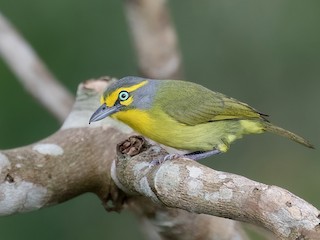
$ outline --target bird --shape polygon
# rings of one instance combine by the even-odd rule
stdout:
[[[100,100],[101,105],[91,116],[89,123],[101,120],[109,116],[124,123],[140,134],[159,143],[180,150],[188,152],[183,155],[194,160],[199,160],[216,154],[225,153],[230,147],[231,143],[247,134],[257,134],[267,132],[274,133],[292,140],[309,148],[314,148],[312,144],[302,137],[298,135],[273,124],[267,119],[268,115],[260,112],[247,104],[218,92],[213,91],[201,85],[189,81],[177,80],[161,80],[130,76],[126,76],[112,83],[104,92]],[[169,155],[164,160],[173,158],[177,155]]]

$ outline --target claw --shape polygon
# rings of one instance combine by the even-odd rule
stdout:
[[[166,161],[168,160],[172,160],[180,157],[183,157],[183,155],[175,154],[168,154],[165,156],[160,158],[154,159],[151,161],[149,167],[156,166],[156,165],[160,165]]]
[[[176,158],[183,157],[183,155],[181,155],[173,153],[174,154],[169,154],[164,157],[163,162],[169,160],[178,159]]]

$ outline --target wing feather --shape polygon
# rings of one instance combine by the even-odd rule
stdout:
[[[236,119],[264,119],[265,114],[263,114],[246,104],[220,93],[212,91],[200,85],[190,82],[166,80],[160,80],[164,82],[161,84],[157,94],[158,99],[155,102],[170,116],[179,122],[188,125],[195,125],[208,122],[225,120]]]

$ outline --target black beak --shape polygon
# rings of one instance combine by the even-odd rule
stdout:
[[[94,112],[89,121],[89,125],[92,122],[98,121],[107,117],[119,111],[120,107],[121,106],[117,105],[111,107],[107,107],[106,104],[103,104]]]

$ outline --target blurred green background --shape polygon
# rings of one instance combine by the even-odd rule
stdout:
[[[263,112],[271,115],[270,120],[307,138],[319,149],[320,60],[320,1],[279,0],[199,1],[186,0],[182,1],[169,1],[170,10],[177,29],[184,61],[185,76],[187,80],[194,81],[248,103]],[[115,0],[50,1],[44,0],[0,0],[0,10],[18,29],[34,48],[54,74],[74,94],[78,84],[86,79],[107,75],[118,77],[129,75],[137,75],[137,64],[123,9],[123,1]],[[319,173],[320,166],[319,151],[308,149],[285,139],[269,134],[257,136],[249,136],[233,144],[231,150],[226,154],[202,161],[202,163],[220,170],[236,173],[264,183],[276,185],[287,189],[320,208]],[[119,214],[105,212],[98,199],[94,195],[86,194],[61,205],[26,214],[0,218],[0,231],[1,239],[11,240],[22,239],[142,239],[141,234],[133,216],[127,212]],[[60,124],[25,91],[0,58],[0,148],[4,149],[16,147],[34,142],[51,134],[59,128]]]

